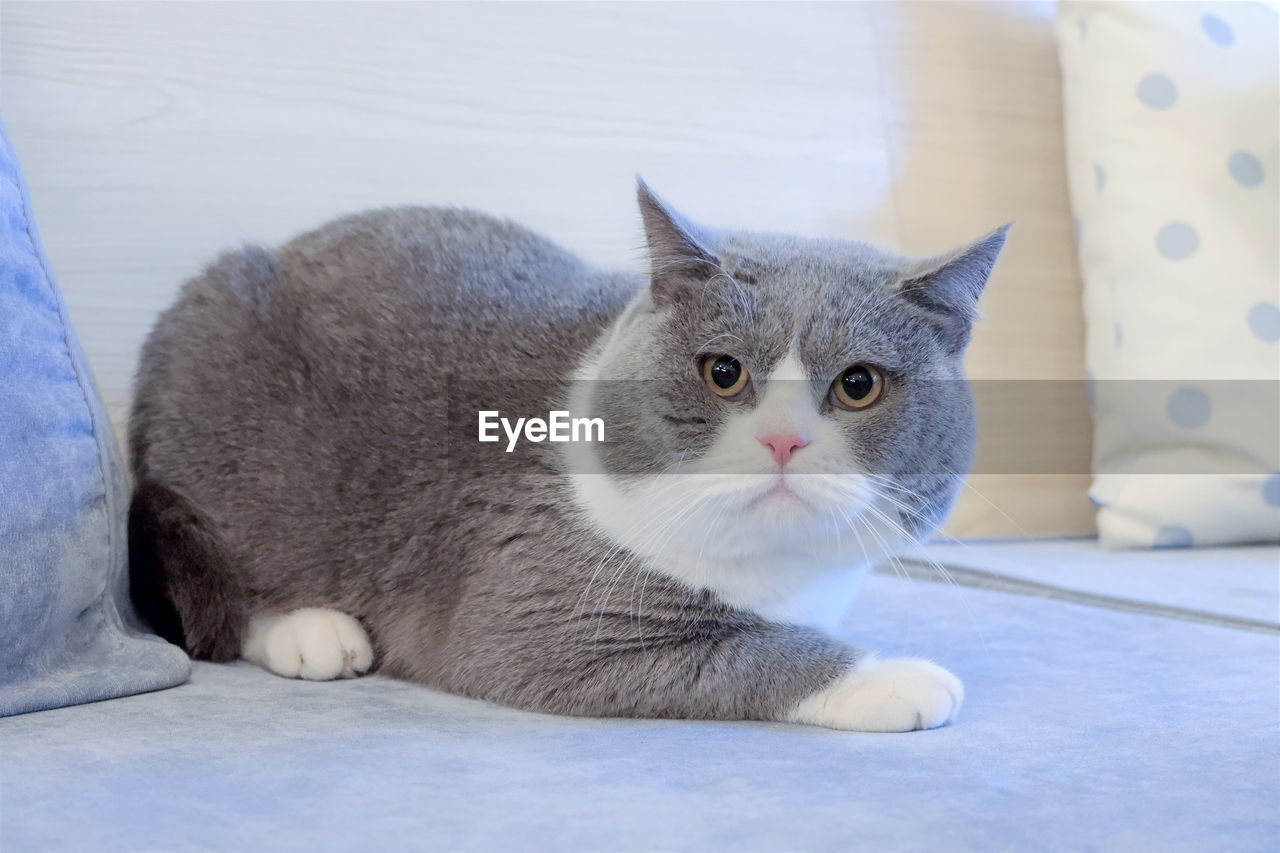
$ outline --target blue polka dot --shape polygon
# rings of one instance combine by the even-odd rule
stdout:
[[[1095,162],[1094,167],[1095,187],[1100,192],[1104,187],[1106,180],[1106,175],[1105,171],[1101,165]]]
[[[1212,412],[1212,405],[1208,396],[1202,391],[1193,387],[1185,386],[1172,393],[1167,404],[1167,413],[1175,425],[1187,429],[1196,429],[1205,425],[1210,419]]]
[[[1249,309],[1247,320],[1250,331],[1256,338],[1265,343],[1274,343],[1280,340],[1280,307],[1273,303],[1258,302]]]
[[[30,267],[20,269],[13,274],[11,280],[15,290],[20,294],[26,295],[42,304],[46,301],[48,286],[43,280],[39,280]]]
[[[1280,507],[1280,473],[1276,473],[1268,477],[1263,486],[1262,491],[1262,495],[1265,502],[1269,505],[1275,507]]]
[[[1193,538],[1191,534],[1185,527],[1178,525],[1164,525],[1157,530],[1155,537],[1154,548],[1186,548],[1192,546]]]
[[[1234,43],[1235,38],[1234,33],[1230,26],[1220,18],[1214,15],[1204,15],[1200,21],[1202,29],[1212,41],[1221,46],[1229,46]]]
[[[1245,151],[1235,151],[1228,160],[1228,172],[1235,181],[1242,186],[1252,188],[1260,185],[1263,181],[1264,171],[1261,162],[1252,154]]]
[[[1153,109],[1167,109],[1176,102],[1178,96],[1177,89],[1173,81],[1167,75],[1156,73],[1145,76],[1139,83],[1137,89],[1137,95],[1140,101],[1146,106]]]
[[[1199,245],[1198,236],[1194,228],[1184,222],[1173,222],[1165,225],[1159,230],[1156,236],[1156,245],[1159,252],[1162,256],[1170,260],[1183,260],[1195,253]]]

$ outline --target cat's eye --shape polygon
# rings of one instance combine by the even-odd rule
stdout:
[[[729,399],[737,397],[746,390],[749,380],[749,374],[746,368],[735,358],[725,355],[705,357],[702,362],[701,373],[705,382],[712,392],[723,398]]]
[[[875,403],[883,394],[886,383],[883,373],[876,367],[864,364],[855,364],[844,371],[832,385],[830,396],[834,404],[846,409],[863,409]]]

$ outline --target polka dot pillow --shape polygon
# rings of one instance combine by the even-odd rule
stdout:
[[[1251,3],[1065,2],[1059,5],[1058,32],[1063,79],[1068,170],[1085,288],[1086,356],[1095,423],[1093,500],[1098,506],[1098,532],[1104,545],[1116,547],[1177,547],[1280,540],[1280,196],[1279,28],[1275,6]]]

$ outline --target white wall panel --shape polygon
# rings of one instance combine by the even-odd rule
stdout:
[[[1077,378],[1082,371],[1079,289],[1065,188],[1056,57],[1046,4],[880,3],[807,4],[619,3],[56,3],[7,0],[0,5],[0,109],[30,183],[45,245],[114,418],[123,421],[140,340],[180,283],[220,250],[247,241],[274,243],[338,214],[365,207],[401,203],[468,205],[517,218],[598,263],[641,267],[641,239],[631,183],[637,171],[692,217],[719,224],[865,239],[920,253],[944,250],[1013,218],[1019,222],[984,306],[989,320],[978,333],[969,361],[976,376]],[[959,534],[1088,529],[1083,476],[1052,478],[996,478],[981,489],[1002,511],[970,494],[952,522]],[[1087,455],[1087,418],[1064,425]]]

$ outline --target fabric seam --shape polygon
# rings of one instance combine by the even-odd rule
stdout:
[[[5,127],[0,122],[0,135],[15,165],[15,175],[22,202],[26,236],[45,280],[45,286],[58,310],[62,336],[63,350],[76,378],[97,450],[97,466],[104,503],[104,520],[106,545],[108,552],[109,572],[98,603],[105,605],[123,568],[118,555],[116,534],[112,527],[117,507],[114,494],[107,477],[105,455],[109,450],[104,444],[103,433],[86,385],[85,366],[81,365],[72,350],[70,339],[70,317],[56,285],[34,223],[34,211],[29,191],[14,147]],[[103,606],[107,619],[125,634],[123,622],[116,608]]]
[[[947,563],[934,563],[904,556],[899,560],[909,579],[943,583],[953,582],[961,586],[1008,594],[1045,598],[1097,608],[1132,613],[1241,631],[1280,636],[1280,624],[1255,619],[1150,602],[1066,588],[988,570],[965,567]],[[884,574],[893,574],[883,564],[876,572]],[[937,569],[939,565],[950,578]]]

